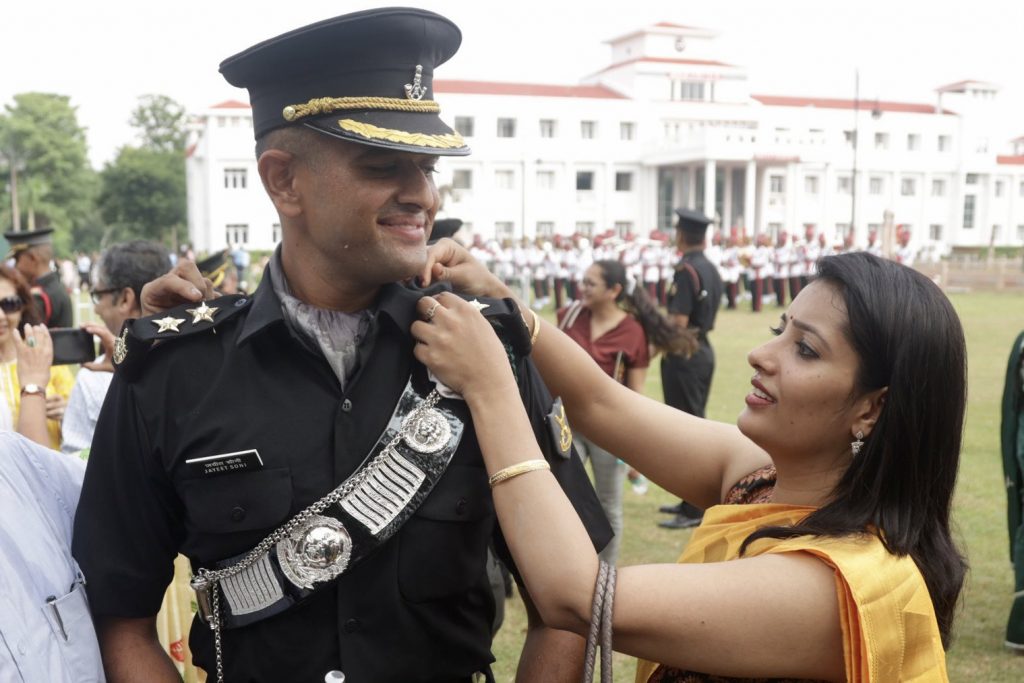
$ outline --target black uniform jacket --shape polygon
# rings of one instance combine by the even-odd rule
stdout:
[[[698,330],[702,343],[706,343],[706,334],[713,329],[723,292],[723,283],[716,267],[705,257],[703,250],[684,254],[675,272],[667,308],[670,313],[688,316],[688,327]],[[699,282],[694,280],[693,271],[699,275]],[[707,293],[704,297],[700,296],[702,290]]]
[[[70,298],[57,272],[52,271],[35,280],[32,290],[39,313],[48,328],[64,328],[73,326],[73,312]]]
[[[73,550],[84,571],[94,616],[145,617],[157,614],[177,551],[189,557],[194,571],[247,551],[284,522],[341,483],[363,459],[383,431],[412,370],[425,374],[414,360],[409,330],[421,292],[394,285],[383,288],[361,354],[360,368],[343,393],[326,360],[299,341],[285,321],[268,272],[251,301],[239,299],[240,311],[202,332],[186,333],[191,321],[182,324],[182,336],[154,346],[138,374],[117,372],[98,421],[76,522]],[[252,625],[223,632],[226,681],[322,682],[327,671],[341,669],[350,683],[407,683],[463,680],[492,663],[490,627],[495,607],[485,571],[487,546],[493,541],[505,553],[473,427],[469,424],[446,473],[410,520],[374,554],[291,610]],[[599,549],[612,535],[580,462],[572,452],[562,454],[548,426],[552,400],[529,359],[516,361],[521,391],[538,439],[558,478]],[[206,477],[185,459],[257,449],[263,467]],[[209,672],[215,671],[212,631],[196,620],[189,639],[195,661]]]

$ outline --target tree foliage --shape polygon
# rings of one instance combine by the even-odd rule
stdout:
[[[98,202],[101,217],[106,225],[104,240],[148,239],[174,244],[185,224],[186,214],[186,199],[184,158],[181,153],[125,146],[121,149],[113,162],[108,164],[101,173],[101,187]]]
[[[187,137],[185,107],[168,96],[151,94],[139,97],[139,103],[130,118],[130,125],[136,129],[142,148],[156,151],[180,153],[184,151]]]

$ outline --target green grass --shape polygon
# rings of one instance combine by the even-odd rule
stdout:
[[[954,517],[957,534],[971,566],[956,626],[956,639],[947,658],[950,680],[1007,683],[1024,680],[1024,657],[1009,655],[1002,648],[1004,630],[1013,590],[1005,517],[1006,500],[999,449],[1000,403],[1008,354],[1014,338],[1024,327],[1024,296],[1019,293],[970,293],[951,296],[962,319],[967,335],[969,366],[969,397],[967,421]],[[777,323],[777,309],[769,305],[761,314],[752,314],[748,309],[722,312],[711,338],[718,359],[707,413],[711,419],[732,422],[741,410],[751,374],[745,354],[768,337],[768,325]],[[620,565],[675,561],[692,532],[659,529],[657,507],[675,499],[654,485],[646,496],[638,496],[627,489],[624,502],[625,526]],[[515,598],[507,602],[506,622],[494,641],[495,675],[500,683],[512,682],[527,624],[520,600]],[[635,668],[632,658],[616,654],[615,683],[634,681]],[[657,360],[648,374],[646,394],[660,399],[662,395]]]

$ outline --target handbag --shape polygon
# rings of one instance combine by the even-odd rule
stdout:
[[[599,564],[599,569],[593,597],[591,619],[587,642],[582,683],[591,683],[594,679],[597,649],[600,645],[601,653],[601,683],[612,683],[612,620],[616,573],[616,568],[602,560]]]

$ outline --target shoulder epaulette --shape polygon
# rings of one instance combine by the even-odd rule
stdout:
[[[515,301],[510,298],[501,299],[486,297],[470,297],[460,294],[460,296],[476,306],[495,329],[499,337],[505,345],[509,353],[519,358],[527,357],[531,352],[530,333]]]
[[[147,317],[126,320],[119,335],[115,340],[112,360],[118,373],[122,373],[130,379],[136,378],[145,364],[146,355],[158,343],[203,333],[212,330],[248,307],[252,300],[248,295],[233,294],[197,304],[189,303]]]

